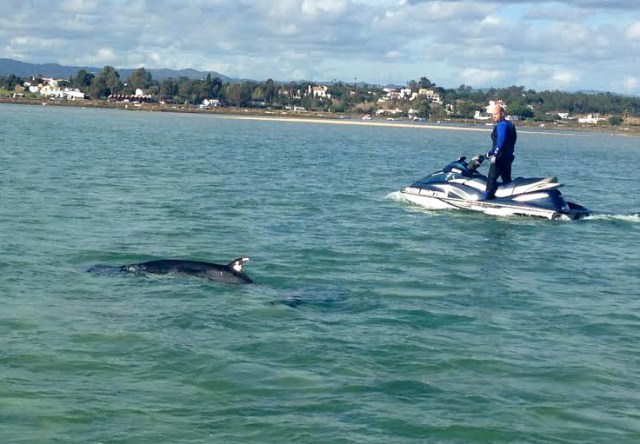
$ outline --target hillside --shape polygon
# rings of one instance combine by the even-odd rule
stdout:
[[[89,72],[97,74],[103,67],[75,66],[64,66],[56,63],[36,64],[24,62],[6,58],[0,58],[0,76],[15,75],[19,77],[25,77],[42,75],[46,77],[61,78],[67,78],[76,75],[78,71],[84,69]],[[232,79],[214,71],[204,72],[191,69],[176,70],[163,68],[161,69],[144,68],[151,74],[155,80],[162,81],[168,78],[175,78],[186,77],[190,79],[204,79],[209,73],[213,77],[219,77],[222,81],[227,82],[231,81]],[[119,68],[115,67],[122,79],[126,79],[130,77],[135,68]]]

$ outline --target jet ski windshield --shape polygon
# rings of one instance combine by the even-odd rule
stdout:
[[[462,175],[462,176],[471,177],[478,174],[477,169],[483,163],[485,159],[483,155],[475,156],[467,163],[465,155],[445,166],[442,170],[442,172],[449,173],[454,173]]]
[[[473,166],[478,167],[473,164],[471,168],[467,163],[465,155],[456,160],[448,164],[443,168],[434,172],[423,178],[413,183],[412,186],[416,187],[427,186],[428,184],[445,182],[460,178],[472,178],[480,175]]]

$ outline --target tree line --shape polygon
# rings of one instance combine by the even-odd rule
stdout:
[[[508,113],[524,119],[553,120],[558,112],[577,114],[598,113],[602,115],[626,117],[640,115],[640,98],[609,93],[596,93],[553,91],[537,91],[520,86],[479,90],[466,85],[448,89],[437,86],[426,77],[411,81],[404,87],[416,92],[423,88],[431,89],[441,97],[443,103],[439,104],[420,96],[415,100],[398,99],[380,103],[379,99],[387,96],[383,86],[334,81],[327,85],[327,97],[317,97],[310,92],[315,83],[306,81],[283,83],[269,79],[263,82],[247,80],[226,82],[209,74],[203,79],[192,79],[187,77],[169,78],[159,81],[154,79],[149,71],[144,68],[137,68],[128,79],[122,79],[117,70],[109,65],[96,74],[81,69],[75,76],[58,82],[59,87],[78,88],[91,99],[104,100],[116,94],[133,95],[138,88],[159,101],[197,106],[206,99],[218,99],[224,105],[239,107],[262,107],[283,108],[289,106],[301,106],[308,110],[341,113],[371,113],[380,108],[398,109],[424,118],[444,118],[449,117],[472,118],[475,111],[484,109],[490,100],[503,100],[507,105]],[[43,78],[22,79],[14,75],[0,77],[0,89],[11,91],[26,81],[37,82]]]

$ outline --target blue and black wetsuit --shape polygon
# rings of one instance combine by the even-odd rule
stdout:
[[[492,148],[487,155],[496,157],[496,162],[491,164],[487,178],[487,185],[484,198],[489,199],[493,199],[498,186],[497,180],[500,176],[504,184],[511,181],[511,166],[514,159],[514,151],[517,138],[517,134],[515,126],[512,122],[506,120],[502,120],[495,125],[491,135],[492,141]]]

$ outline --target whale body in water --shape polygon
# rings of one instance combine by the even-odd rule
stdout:
[[[124,265],[118,268],[121,272],[140,274],[179,275],[187,275],[199,277],[214,281],[235,284],[249,284],[254,282],[243,272],[244,265],[249,261],[249,257],[239,257],[225,265],[199,261],[182,260],[174,259],[164,259]]]

